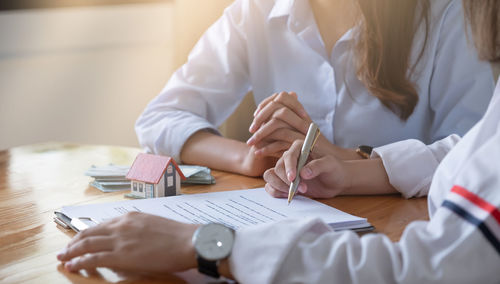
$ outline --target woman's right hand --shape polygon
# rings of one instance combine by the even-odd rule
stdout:
[[[331,198],[350,188],[351,184],[351,177],[349,163],[338,159],[332,155],[323,155],[312,152],[309,160],[299,173],[296,172],[297,162],[303,142],[302,140],[297,140],[292,145],[290,149],[283,154],[274,167],[268,170],[264,174],[264,178],[266,182],[265,190],[274,197],[283,198],[288,197],[288,192],[290,184],[295,178],[296,174],[300,174],[301,179],[298,189],[298,193],[314,198]]]

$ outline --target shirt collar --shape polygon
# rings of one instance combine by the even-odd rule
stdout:
[[[314,16],[309,3],[308,0],[276,0],[274,5],[268,17],[268,20],[276,19],[284,17],[290,30],[298,35],[310,45],[314,49],[328,58],[331,56],[324,54],[324,48],[321,44],[321,37],[314,20]],[[353,40],[353,29],[350,29],[338,40],[334,47],[338,45],[342,45]]]
[[[292,9],[295,3],[295,0],[276,0],[276,1],[268,17],[268,21],[274,18],[284,17],[284,16],[288,17],[292,13]]]

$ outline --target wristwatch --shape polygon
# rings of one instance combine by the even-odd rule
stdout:
[[[235,234],[233,229],[218,223],[208,223],[210,224],[203,225],[198,228],[193,235],[192,242],[197,255],[198,269],[199,272],[218,279],[220,276],[218,269],[219,262],[229,256],[232,250],[233,244],[234,244]]]
[[[365,159],[369,159],[371,155],[373,148],[373,147],[365,145],[360,145],[356,150],[356,151],[361,157]]]

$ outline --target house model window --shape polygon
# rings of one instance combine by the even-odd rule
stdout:
[[[176,163],[171,157],[148,154],[139,154],[132,165],[126,177],[127,179],[131,180],[131,195],[140,198],[152,198],[157,197],[172,196],[180,194],[180,181],[186,179]]]

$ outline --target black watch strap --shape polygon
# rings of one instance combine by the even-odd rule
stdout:
[[[369,159],[371,155],[373,148],[373,147],[365,145],[360,145],[356,150],[356,151],[361,157],[365,159]]]
[[[203,274],[208,275],[215,278],[219,278],[220,276],[219,272],[218,271],[218,261],[209,261],[205,259],[198,255],[197,254],[198,270],[199,272]]]

